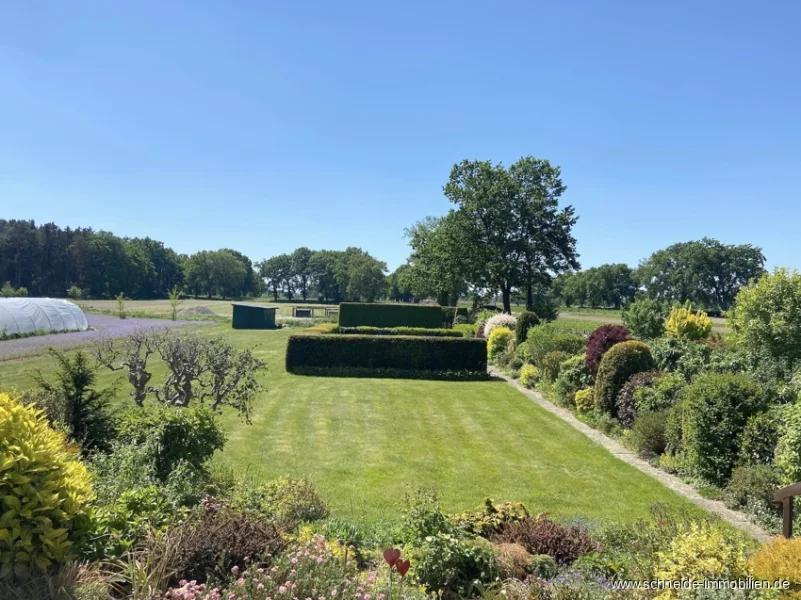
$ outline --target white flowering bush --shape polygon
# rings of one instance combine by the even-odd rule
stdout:
[[[487,339],[494,328],[501,327],[514,331],[516,329],[517,319],[515,316],[503,313],[498,313],[487,320],[484,325],[484,335]]]

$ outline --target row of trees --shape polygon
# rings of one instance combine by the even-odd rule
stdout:
[[[290,254],[281,254],[263,261],[258,265],[259,273],[276,301],[282,292],[290,300],[298,296],[305,300],[311,296],[316,296],[319,300],[338,302],[345,300],[372,302],[385,296],[388,288],[386,263],[378,260],[360,248],[350,247],[343,251],[325,250],[314,251],[302,246]]]
[[[564,274],[555,281],[554,289],[566,306],[620,307],[631,301],[639,291],[653,299],[668,303],[690,301],[693,305],[714,310],[728,310],[732,305],[739,289],[753,279],[759,278],[764,272],[765,258],[760,248],[750,245],[726,245],[717,240],[706,238],[701,240],[674,244],[656,252],[641,262],[638,268],[633,269],[624,264],[608,264],[575,273]]]

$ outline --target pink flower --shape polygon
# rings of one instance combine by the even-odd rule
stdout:
[[[285,594],[287,590],[287,588],[283,585],[281,585],[278,590],[280,594]]]
[[[331,592],[331,596],[334,597],[337,595],[337,590],[335,589],[334,588]]]
[[[298,559],[294,557],[291,559],[291,563],[293,564],[297,564],[298,563]]]
[[[239,568],[238,566],[234,566],[231,570],[231,571],[234,575],[238,574],[239,570]]]

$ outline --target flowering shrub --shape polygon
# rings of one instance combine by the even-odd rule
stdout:
[[[487,348],[489,360],[492,360],[496,358],[501,354],[506,352],[510,344],[514,342],[514,331],[511,329],[503,327],[495,327],[488,335]]]
[[[510,330],[514,333],[517,323],[517,318],[512,315],[504,313],[499,313],[487,319],[487,320],[484,324],[484,335],[489,338],[493,330],[498,327],[502,327]]]
[[[593,331],[587,339],[585,361],[588,370],[594,379],[596,377],[601,360],[606,352],[616,344],[630,339],[629,332],[625,327],[618,325],[602,325]]]
[[[87,525],[87,506],[93,496],[89,475],[76,450],[69,446],[63,434],[50,428],[42,412],[24,404],[3,392],[0,399],[0,579],[13,575],[23,575],[32,567],[43,568],[69,558],[73,543],[85,533]]]
[[[712,329],[712,322],[706,313],[701,310],[694,313],[687,307],[677,307],[673,309],[665,322],[665,331],[668,336],[676,338],[681,338],[695,341],[708,338]]]

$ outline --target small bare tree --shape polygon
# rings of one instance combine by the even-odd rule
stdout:
[[[262,387],[256,378],[257,374],[267,368],[266,362],[256,357],[250,349],[238,351],[231,345],[220,338],[205,339],[193,334],[179,335],[167,331],[157,334],[137,332],[121,340],[104,339],[96,345],[95,354],[97,362],[114,371],[126,370],[129,382],[134,388],[131,394],[136,404],[141,407],[150,393],[161,403],[177,407],[186,407],[196,401],[201,404],[209,403],[212,410],[219,412],[226,406],[234,408],[248,422],[253,400]],[[167,367],[167,375],[160,385],[151,385],[152,374],[148,369],[148,361],[152,354],[157,354]]]
[[[138,330],[128,336],[120,339],[106,338],[99,341],[95,346],[95,358],[97,363],[113,371],[126,371],[128,381],[133,387],[131,395],[138,406],[143,406],[149,389],[148,385],[153,375],[147,369],[149,357],[158,350],[162,338],[162,334]]]
[[[171,316],[173,321],[177,320],[177,316],[178,308],[183,302],[181,298],[182,294],[182,290],[177,286],[168,291],[169,302],[172,310]]]

